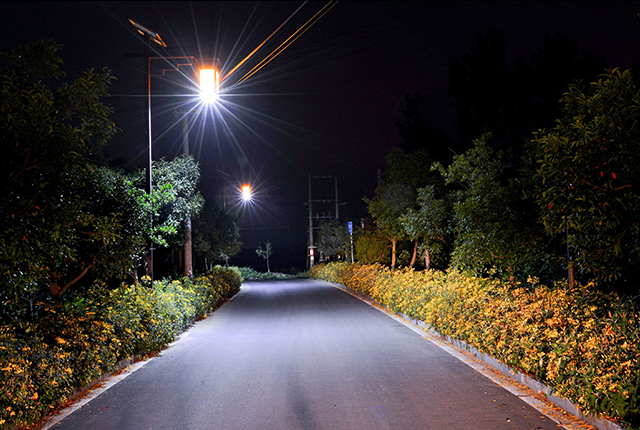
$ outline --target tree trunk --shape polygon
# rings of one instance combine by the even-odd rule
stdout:
[[[569,287],[572,288],[574,287],[575,279],[575,274],[573,261],[569,244],[569,230],[568,221],[566,225],[567,245],[567,253],[568,271],[568,275]]]
[[[188,217],[185,221],[185,232],[184,255],[184,276],[191,278],[193,275],[192,250],[192,240],[191,221]]]
[[[134,267],[132,272],[129,273],[129,277],[130,275],[133,280],[133,283],[136,284],[139,282],[137,270],[139,268],[137,267],[138,266]]]
[[[573,288],[575,284],[575,271],[573,263],[573,261],[569,261],[568,271],[569,285],[570,288]]]
[[[49,289],[52,297],[58,299],[59,299],[61,295],[60,290],[58,287],[58,283],[55,281],[53,281],[49,283]]]
[[[418,244],[418,240],[417,238],[414,242],[414,247],[412,257],[410,264],[410,267],[413,268],[415,264],[417,257]]]
[[[151,255],[149,254],[144,257],[144,263],[145,275],[149,277],[151,276]]]
[[[425,266],[426,270],[430,270],[430,254],[428,250],[428,249],[425,248],[424,259],[425,257]]]
[[[89,270],[94,266],[92,264],[85,267],[78,276],[69,282],[65,285],[60,288],[59,283],[60,276],[55,276],[51,283],[50,281],[49,287],[52,297],[56,299],[60,299],[64,292],[70,287],[77,282],[83,277],[84,277]]]
[[[391,239],[392,245],[391,267],[393,269],[395,268],[396,258],[396,253],[397,237],[396,239],[395,237]]]

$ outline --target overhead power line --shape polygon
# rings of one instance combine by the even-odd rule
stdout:
[[[276,57],[294,42],[329,11],[330,9],[334,7],[338,0],[332,0],[327,4],[311,18],[306,22],[288,38],[257,65],[244,75],[236,84],[240,84],[248,79]]]
[[[221,79],[221,82],[228,78],[231,75],[249,59],[272,37],[301,9],[307,2],[307,0],[301,5],[270,35],[257,47],[246,57],[239,63]]]

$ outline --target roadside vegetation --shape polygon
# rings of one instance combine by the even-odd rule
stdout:
[[[116,370],[119,361],[129,359],[135,360],[158,353],[195,321],[202,318],[239,292],[242,279],[237,269],[217,267],[211,271],[190,279],[186,278],[151,282],[143,280],[139,283],[110,289],[102,282],[96,282],[89,288],[81,292],[70,292],[62,300],[34,302],[35,314],[27,319],[4,320],[0,327],[0,428],[10,428],[18,424],[30,424],[36,422],[64,404],[75,391]]]
[[[453,269],[446,271],[419,271],[409,268],[391,270],[388,266],[341,263],[315,265],[310,271],[311,277],[341,284],[372,299],[391,310],[425,322],[439,333],[464,342],[549,386],[556,395],[569,399],[587,413],[606,416],[631,428],[640,428],[640,315],[633,303],[611,294],[600,292],[591,285],[579,285],[569,288],[566,282],[549,286],[539,284],[537,280],[513,283],[495,278],[482,278]]]
[[[319,251],[326,263],[311,267],[310,276],[346,285],[392,310],[424,321],[440,333],[462,341],[543,382],[587,412],[606,415],[630,428],[640,428],[640,312],[640,193],[640,70],[605,69],[604,59],[596,53],[579,53],[573,41],[561,35],[550,36],[535,54],[508,64],[504,34],[490,29],[466,55],[450,59],[450,96],[456,111],[456,138],[449,137],[424,116],[427,99],[419,94],[407,96],[399,140],[386,157],[386,168],[373,195],[365,198],[366,213],[354,232],[355,264],[350,264],[350,242],[345,234],[346,222],[327,222],[319,228]]]
[[[241,251],[237,227],[232,216],[205,199],[198,190],[200,166],[190,157],[153,161],[153,194],[146,193],[145,170],[129,171],[111,166],[102,149],[118,129],[109,118],[112,109],[104,103],[113,77],[109,70],[90,70],[70,80],[62,70],[61,47],[51,41],[37,41],[0,55],[0,278],[0,429],[36,422],[61,405],[78,389],[115,370],[119,361],[158,353],[193,322],[215,309],[238,292],[243,278],[237,269],[214,266]],[[196,277],[180,277],[186,271],[182,259],[186,220],[193,220]],[[155,248],[155,282],[148,277],[147,255],[152,243]]]
[[[429,157],[429,140],[425,138],[424,147],[409,151],[395,146],[387,158],[385,176],[372,198],[365,198],[369,216],[354,235],[356,259],[361,262],[388,264],[391,268],[406,267],[444,270],[451,267],[478,275],[507,279],[513,282],[535,277],[550,285],[564,278],[573,286],[577,282],[602,291],[615,292],[634,299],[640,292],[640,277],[636,268],[640,263],[640,149],[640,93],[630,71],[610,70],[589,84],[573,83],[561,99],[560,114],[553,127],[533,131],[506,148],[501,136],[493,132],[482,133],[470,143],[470,148],[448,158]],[[342,233],[343,225],[332,227],[325,223],[319,242],[324,254],[346,259],[349,243]]]
[[[297,274],[289,274],[277,272],[259,272],[252,268],[248,267],[238,267],[237,269],[240,273],[243,280],[259,280],[282,279],[301,278],[308,277],[308,274],[305,272]]]

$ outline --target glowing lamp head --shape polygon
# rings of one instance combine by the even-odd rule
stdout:
[[[251,186],[249,185],[243,185],[241,189],[242,193],[242,197],[244,201],[250,201],[251,199]]]
[[[219,84],[220,75],[218,70],[212,68],[206,69],[204,68],[199,70],[200,84],[200,97],[203,102],[208,103],[214,102],[218,98]]]

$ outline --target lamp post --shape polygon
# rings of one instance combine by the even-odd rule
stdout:
[[[145,55],[148,59],[147,70],[148,108],[148,154],[147,175],[148,179],[147,188],[148,194],[151,195],[153,190],[152,181],[152,145],[151,100],[151,57],[149,54],[149,47],[152,41],[165,48],[168,46],[166,44],[161,38],[158,33],[154,32],[130,19],[129,22],[136,28],[139,33],[148,38],[148,43],[145,47]],[[150,245],[150,252],[147,267],[147,273],[153,283],[153,241],[151,238]],[[150,212],[150,228],[153,232],[153,211]]]
[[[179,59],[190,60],[185,64],[177,64],[173,70],[177,70],[180,65],[190,66],[197,65],[196,58],[192,56],[188,57],[172,57],[170,56],[154,57],[147,55],[148,125],[148,159],[147,170],[148,182],[147,186],[149,195],[153,192],[152,177],[152,148],[153,144],[152,129],[151,77],[151,61],[159,59],[168,60],[174,60]],[[220,75],[218,70],[214,68],[204,68],[199,68],[200,99],[204,102],[212,102],[216,100],[220,82]],[[152,41],[167,49],[166,43],[161,39],[160,35],[137,23],[132,20],[128,20],[135,27],[140,34],[148,38],[147,54],[148,54],[148,47]],[[148,274],[153,282],[153,240],[151,240],[148,268]],[[186,220],[187,230],[187,236],[186,240],[191,247],[191,226],[190,219]],[[185,260],[185,272],[192,273],[191,267],[191,250],[189,249],[189,257],[185,252],[185,259],[189,258],[189,268],[187,268],[187,263]],[[153,230],[153,210],[150,215],[150,226]],[[185,149],[185,153],[189,153],[188,144],[188,140],[186,140]]]

